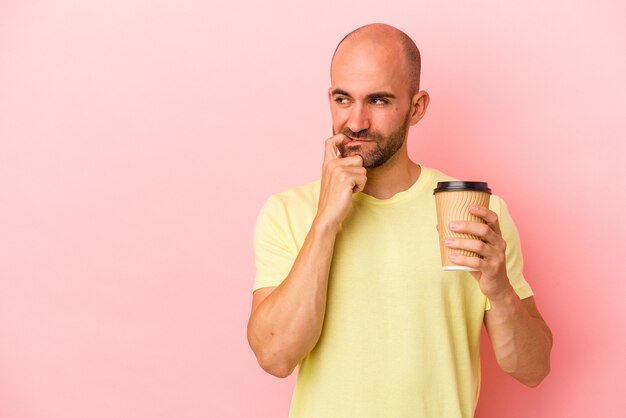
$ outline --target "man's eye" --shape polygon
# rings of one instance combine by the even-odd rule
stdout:
[[[348,104],[349,102],[348,98],[344,97],[336,97],[335,99],[336,103],[341,104]]]
[[[371,101],[372,104],[377,105],[384,105],[388,103],[389,102],[385,99],[381,98],[372,98]]]

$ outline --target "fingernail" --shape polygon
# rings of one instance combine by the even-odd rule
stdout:
[[[454,254],[450,254],[452,255],[449,255],[449,259],[454,261],[455,260],[459,259],[458,258],[458,255]]]
[[[458,229],[459,225],[459,223],[455,222],[453,222],[449,224],[449,228],[452,229]]]
[[[445,239],[444,243],[445,245],[449,245],[453,243],[453,239]]]

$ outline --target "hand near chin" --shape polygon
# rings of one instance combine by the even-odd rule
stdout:
[[[343,158],[337,153],[338,146],[348,138],[340,133],[326,140],[319,199],[316,221],[328,226],[337,227],[348,214],[352,204],[352,194],[363,190],[367,180],[367,171],[363,166],[363,158],[359,155],[354,155]]]

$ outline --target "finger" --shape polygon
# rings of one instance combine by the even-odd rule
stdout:
[[[340,133],[328,138],[325,142],[325,146],[324,163],[334,159],[339,159],[337,147],[340,143],[348,138],[344,135]]]
[[[363,158],[359,155],[348,156],[350,157],[339,158],[335,163],[336,165],[341,166],[363,167]]]
[[[344,167],[345,172],[350,176],[350,180],[353,186],[353,193],[359,192],[363,190],[367,181],[367,172],[365,168],[361,167]]]
[[[494,247],[489,245],[482,241],[478,240],[471,239],[453,238],[449,238],[444,241],[444,245],[449,248],[453,249],[464,250],[470,251],[476,253],[485,258],[492,256],[495,252]]]
[[[492,244],[496,244],[496,239],[499,235],[494,232],[489,225],[481,223],[474,222],[458,221],[453,221],[448,226],[450,230],[456,233],[464,234],[468,234],[479,238],[482,240]]]
[[[346,166],[341,168],[343,171],[351,175],[360,176],[366,176],[368,171],[364,168],[360,166]]]
[[[342,184],[349,187],[353,192],[357,192],[362,191],[364,187],[367,180],[366,169],[362,167],[349,167],[337,167],[337,171],[335,172],[334,177],[338,180],[338,184]]]
[[[497,214],[489,209],[485,207],[477,205],[473,205],[469,207],[470,213],[477,216],[485,221],[497,234],[501,235],[501,231]]]
[[[459,254],[450,254],[448,259],[455,264],[464,266],[472,268],[477,270],[482,271],[483,267],[484,260],[476,257],[470,257]]]
[[[362,191],[364,188],[367,181],[367,176],[365,175],[359,175],[355,176],[354,181],[353,193],[357,193]]]
[[[488,225],[479,223],[467,222],[462,222],[452,222],[449,226],[452,231],[462,234],[468,234],[477,238],[495,249],[491,252],[488,254],[493,255],[506,250],[506,243],[502,236],[491,229]]]

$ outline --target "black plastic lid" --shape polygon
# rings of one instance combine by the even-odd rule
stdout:
[[[433,194],[440,192],[463,191],[472,191],[485,192],[491,194],[491,190],[486,182],[478,182],[456,181],[450,181],[446,182],[438,182]]]

